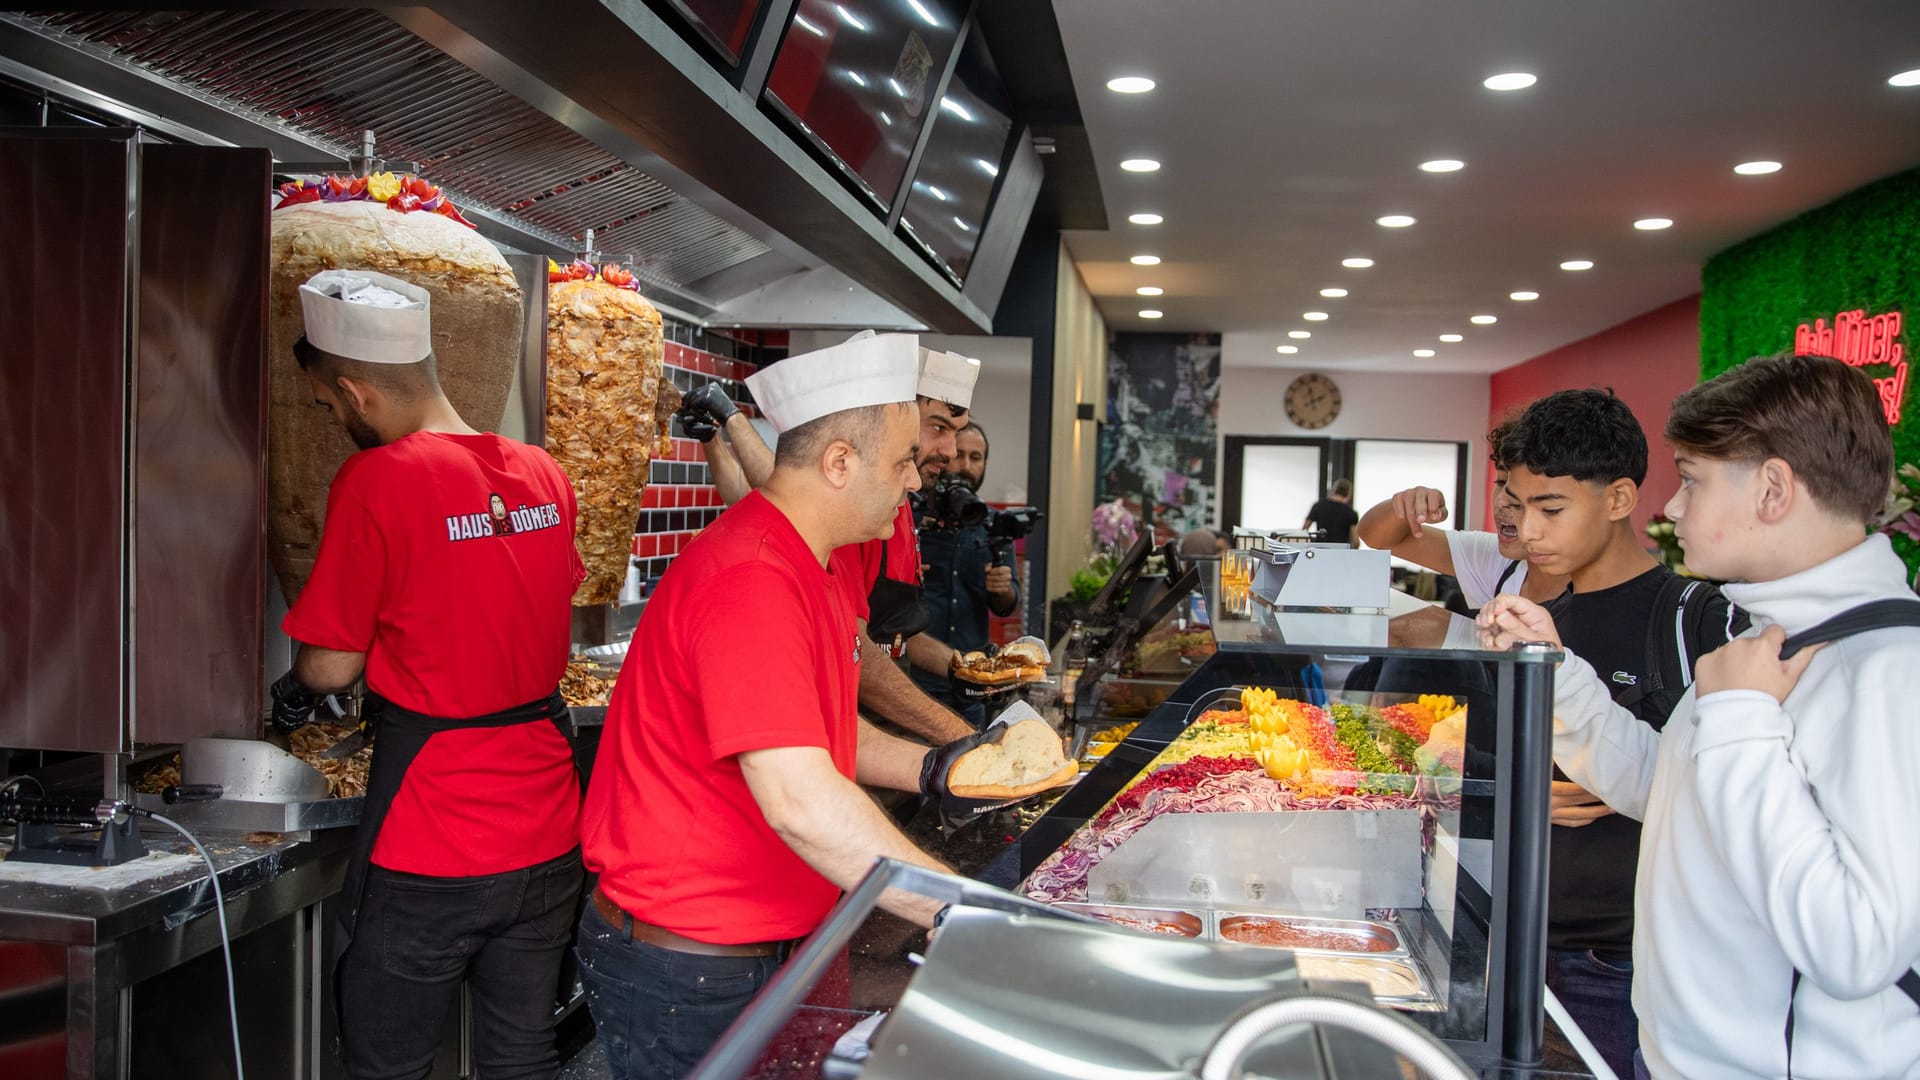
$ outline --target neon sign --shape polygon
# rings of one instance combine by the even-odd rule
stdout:
[[[1795,332],[1795,354],[1833,357],[1851,366],[1886,365],[1893,368],[1892,375],[1874,379],[1888,424],[1899,423],[1908,374],[1903,345],[1898,340],[1903,324],[1903,314],[1897,311],[1869,317],[1864,310],[1836,313],[1830,326],[1824,318],[1801,324]]]

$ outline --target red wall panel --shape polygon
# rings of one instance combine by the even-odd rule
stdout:
[[[1649,437],[1649,471],[1634,520],[1642,529],[1649,518],[1658,513],[1678,487],[1670,449],[1661,437],[1674,397],[1699,381],[1699,295],[1695,295],[1664,306],[1596,334],[1494,374],[1491,378],[1489,424],[1538,398],[1558,390],[1593,387],[1612,388],[1631,408]]]

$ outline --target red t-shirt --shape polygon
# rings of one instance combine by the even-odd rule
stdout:
[[[551,695],[564,673],[570,646],[571,597],[585,573],[573,542],[577,500],[566,475],[545,451],[495,435],[464,436],[421,432],[348,458],[331,484],[324,532],[312,576],[281,626],[293,639],[324,648],[365,654],[368,687],[400,707],[437,717],[478,717]],[[372,861],[388,869],[444,877],[501,873],[560,856],[577,843],[579,792],[570,746],[550,721],[433,734],[412,764],[376,841]]]
[[[835,903],[840,890],[801,860],[769,826],[749,790],[736,754],[783,747],[824,747],[843,776],[854,778],[859,661],[854,621],[844,593],[781,511],[756,491],[724,513],[678,556],[647,603],[610,703],[583,819],[583,856],[609,897],[637,918],[698,940],[726,944],[779,940],[810,934]]]
[[[869,598],[881,575],[883,550],[886,577],[918,588],[922,585],[923,569],[917,531],[910,503],[903,501],[898,510],[892,536],[836,548],[830,556],[833,573],[845,590],[856,617],[867,620],[870,616]]]

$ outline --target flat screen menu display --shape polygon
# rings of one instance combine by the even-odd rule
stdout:
[[[958,38],[964,5],[953,0],[800,0],[786,29],[767,84],[767,97],[810,139],[845,168],[881,207],[890,207],[899,192],[914,145],[938,105],[936,91]]]
[[[712,44],[724,54],[729,62],[737,64],[743,54],[757,14],[764,0],[670,0],[671,4]]]
[[[980,34],[975,33],[964,44],[955,72],[937,109],[928,143],[916,170],[902,216],[902,229],[919,244],[957,281],[965,280],[994,191],[1013,128],[1003,84]]]

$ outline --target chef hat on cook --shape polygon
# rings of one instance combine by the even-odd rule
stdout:
[[[918,335],[864,333],[842,344],[780,360],[746,379],[756,405],[777,431],[782,433],[829,414],[867,406],[913,402],[920,381]]]
[[[348,359],[383,364],[413,364],[426,358],[432,351],[430,295],[425,289],[386,274],[356,270],[329,270],[318,273],[299,288],[306,338],[317,350]]]
[[[974,387],[981,369],[980,361],[953,353],[921,348],[918,395],[946,403],[961,409],[969,409]]]

